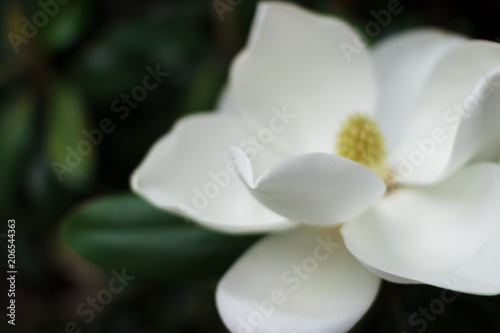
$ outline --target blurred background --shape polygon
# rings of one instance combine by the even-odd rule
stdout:
[[[190,113],[214,109],[232,58],[244,44],[256,5],[256,1],[80,0],[2,0],[0,8],[3,29],[0,50],[0,217],[1,277],[7,270],[7,219],[16,219],[16,327],[6,324],[6,278],[0,279],[1,309],[0,332],[186,332],[227,333],[215,309],[214,290],[219,277],[241,253],[257,240],[259,236],[229,236],[210,232],[169,214],[158,211],[130,193],[128,178],[154,141],[166,132],[178,118]],[[351,332],[500,332],[500,297],[461,295],[425,325],[412,323],[411,315],[441,296],[441,289],[425,286],[406,286],[384,283],[378,298],[367,315],[353,328]],[[370,42],[408,28],[432,25],[459,32],[474,38],[500,41],[500,4],[499,0],[469,1],[444,0],[440,1],[400,0],[403,8]],[[367,23],[374,20],[370,12],[387,8],[388,0],[304,0],[295,2],[313,10],[342,17],[363,31]],[[165,72],[154,89],[142,90],[144,76],[158,69]],[[124,272],[128,275],[121,289],[109,294],[109,282]],[[126,97],[132,93],[142,101],[136,103]],[[91,305],[96,296],[102,303]]]

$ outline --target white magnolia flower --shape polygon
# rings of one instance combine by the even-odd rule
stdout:
[[[156,143],[132,178],[133,189],[158,207],[189,216],[204,226],[231,233],[284,231],[265,237],[240,258],[219,283],[216,297],[219,311],[227,327],[234,332],[344,332],[364,314],[375,298],[381,278],[400,283],[423,283],[467,293],[491,295],[500,293],[500,167],[497,162],[500,155],[500,45],[485,41],[474,41],[436,30],[409,31],[387,40],[368,50],[352,28],[337,19],[315,15],[288,4],[264,3],[259,6],[248,43],[232,64],[229,83],[219,112],[193,115],[180,120],[169,134]]]

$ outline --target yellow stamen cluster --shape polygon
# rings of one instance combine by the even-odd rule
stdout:
[[[336,150],[337,155],[350,159],[363,165],[370,169],[385,179],[387,175],[385,168],[384,162],[386,155],[384,148],[384,139],[376,123],[368,115],[357,113],[352,115],[343,123],[337,139]]]

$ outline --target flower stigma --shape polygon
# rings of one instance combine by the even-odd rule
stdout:
[[[361,164],[373,171],[383,179],[388,186],[392,183],[390,175],[385,164],[386,152],[384,148],[384,138],[376,122],[367,115],[362,113],[355,113],[351,115],[342,123],[340,132],[338,134],[336,146],[336,153],[337,155],[351,160]]]

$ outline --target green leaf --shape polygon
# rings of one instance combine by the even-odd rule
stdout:
[[[58,179],[60,183],[70,188],[81,189],[88,185],[92,177],[95,167],[95,151],[97,147],[83,135],[83,131],[90,130],[86,116],[86,112],[83,99],[79,92],[69,84],[55,83],[51,89],[47,114],[46,142],[49,162],[54,172],[54,177]]]
[[[26,163],[23,163],[33,138],[34,130],[35,103],[29,95],[20,95],[17,98],[10,100],[2,105],[3,112],[0,116],[0,155],[2,158],[2,163],[0,163],[0,183],[2,187],[2,191],[0,191],[0,211],[4,214],[8,209],[12,208],[14,197],[15,199],[20,180],[20,176],[25,170]]]
[[[131,193],[109,196],[86,203],[71,213],[63,222],[62,237],[72,250],[84,258],[106,270],[126,268],[126,271],[133,275],[156,280],[180,280],[221,275],[234,262],[241,253],[258,238],[254,236],[231,236],[207,230],[176,216],[159,210]]]
[[[76,43],[90,25],[91,21],[91,6],[92,2],[84,0],[73,0],[67,4],[60,4],[56,1],[51,3],[56,5],[49,8],[53,17],[50,17],[47,25],[40,30],[40,36],[41,40],[48,49],[57,51],[71,46]]]

